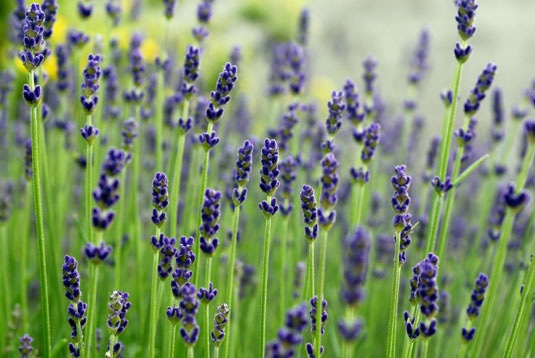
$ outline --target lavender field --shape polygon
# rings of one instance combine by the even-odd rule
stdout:
[[[535,357],[535,170],[535,95],[533,3],[465,0],[446,1],[322,0],[3,0],[0,4],[0,352],[0,357],[212,358],[489,357]]]

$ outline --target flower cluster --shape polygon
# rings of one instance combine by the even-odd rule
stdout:
[[[180,334],[186,346],[191,347],[195,345],[198,339],[200,330],[197,324],[195,317],[198,312],[199,302],[196,297],[196,289],[194,285],[188,282],[183,285],[180,291],[181,300],[179,306],[183,316],[182,321],[182,326],[180,330]]]
[[[503,197],[504,202],[509,209],[516,213],[518,213],[528,201],[530,197],[528,190],[522,190],[517,192],[513,183],[509,183]]]
[[[176,2],[176,0],[163,0],[164,5],[165,7],[164,14],[167,19],[171,19],[173,17],[174,13],[174,9]]]
[[[115,177],[121,173],[128,159],[128,155],[124,151],[111,148],[103,164],[97,187],[93,192],[93,197],[97,206],[92,208],[92,225],[98,230],[105,230],[109,228],[114,218],[115,214],[111,208],[119,199],[119,191],[120,181]]]
[[[236,206],[241,206],[244,202],[247,196],[247,189],[243,187],[248,183],[250,175],[252,164],[252,156],[254,148],[253,144],[248,140],[246,140],[241,147],[238,148],[237,153],[236,168],[234,174],[234,181],[236,186],[233,190],[233,204]]]
[[[78,264],[74,257],[66,255],[65,257],[65,261],[62,267],[63,275],[63,284],[66,289],[66,298],[71,301],[68,308],[68,321],[72,331],[71,338],[73,342],[69,344],[69,351],[73,357],[80,357],[80,351],[83,347],[83,329],[86,323],[87,319],[85,315],[87,308],[87,304],[81,301],[80,280],[80,276],[78,272]]]
[[[475,0],[460,0],[456,2],[458,9],[457,15],[455,18],[457,22],[457,29],[460,36],[464,43],[474,35],[476,29],[473,23],[475,19],[476,11],[478,7]],[[471,45],[467,45],[463,48],[461,44],[457,43],[454,50],[455,57],[461,64],[467,61],[472,51]]]
[[[421,322],[419,328],[419,333],[425,338],[430,338],[436,331],[436,321],[434,317],[438,311],[438,288],[436,279],[438,274],[438,264],[439,258],[430,252],[425,259],[413,267],[413,276],[410,281],[410,292],[409,301],[413,304],[419,304],[421,313],[430,323]],[[406,329],[410,339],[419,334],[414,327],[414,320],[405,315]]]
[[[480,107],[481,102],[485,98],[486,94],[485,93],[491,86],[496,72],[497,66],[489,62],[478,78],[475,87],[471,91],[469,96],[464,105],[464,111],[467,116],[471,116],[477,113]]]
[[[372,56],[368,56],[363,63],[364,70],[363,79],[365,83],[365,92],[367,97],[373,96],[375,89],[374,84],[375,86],[375,82],[377,75],[375,71],[378,64],[377,60]]]
[[[237,67],[230,63],[226,63],[222,71],[219,75],[215,90],[210,93],[211,100],[206,110],[206,114],[207,120],[213,123],[218,122],[222,118],[224,111],[224,107],[230,100],[230,94],[233,89],[238,78],[237,73]]]
[[[299,120],[297,113],[299,109],[299,103],[293,103],[288,106],[288,112],[282,116],[281,121],[280,128],[276,134],[279,139],[279,147],[281,152],[285,152],[289,150],[289,146],[294,136],[293,131],[294,127],[298,124]]]
[[[328,102],[328,108],[329,114],[326,120],[326,127],[329,138],[326,142],[322,143],[322,148],[324,152],[332,152],[334,148],[333,136],[340,130],[342,123],[343,114],[345,110],[346,106],[343,101],[344,97],[342,92],[333,91],[331,95],[332,96],[332,100]]]
[[[198,91],[193,83],[197,80],[199,75],[200,59],[200,49],[190,45],[187,47],[185,56],[184,65],[184,80],[182,85],[181,92],[184,97],[188,99]]]
[[[225,328],[228,323],[228,318],[230,311],[226,303],[225,303],[218,306],[218,311],[214,318],[214,327],[211,332],[211,339],[213,343],[218,348],[222,343],[225,337]]]
[[[208,188],[204,191],[204,199],[201,210],[201,218],[202,222],[199,229],[201,234],[200,239],[200,248],[206,255],[210,256],[214,255],[219,243],[219,239],[215,236],[219,230],[220,208],[221,192]]]
[[[100,63],[102,59],[99,55],[89,54],[87,59],[87,63],[86,67],[83,72],[83,76],[84,82],[81,84],[82,94],[80,97],[81,104],[86,114],[92,114],[96,108],[99,99],[98,94],[99,87],[99,83],[102,72],[101,73]]]
[[[268,343],[266,347],[266,353],[265,357],[271,358],[284,357],[294,357],[296,353],[296,349],[303,339],[302,334],[308,324],[307,313],[307,308],[304,303],[287,311],[284,323],[284,327],[279,329],[278,334],[276,339]]]
[[[293,208],[291,203],[291,199],[293,191],[292,183],[296,180],[297,176],[296,172],[298,164],[296,160],[289,154],[288,157],[280,163],[281,180],[282,186],[281,185],[282,196],[284,199],[280,206],[281,213],[285,218],[290,214]]]
[[[505,134],[503,126],[504,126],[505,116],[503,100],[502,92],[500,88],[495,88],[492,93],[492,103],[493,121],[493,125],[491,128],[491,137],[494,143],[496,144],[503,140]]]
[[[111,253],[111,246],[106,246],[103,240],[99,246],[89,243],[85,246],[84,251],[88,260],[95,264],[98,264],[102,262],[107,259],[107,258]]]
[[[131,303],[128,301],[129,295],[127,292],[113,291],[109,298],[108,310],[107,325],[109,334],[113,337],[114,344],[109,347],[110,355],[111,358],[117,358],[124,348],[121,343],[117,341],[118,336],[122,333],[128,324],[129,321],[126,319],[126,315],[131,307]]]
[[[317,315],[318,297],[314,296],[310,301],[311,307],[312,307],[309,313],[311,320],[311,332],[314,337],[317,327]],[[327,310],[327,301],[323,298],[321,305],[320,329],[323,336],[325,327],[328,317]],[[307,343],[305,347],[309,358],[314,358],[316,357],[312,343]],[[324,347],[322,345],[320,348],[320,353],[317,357],[322,357]]]
[[[157,172],[153,180],[152,185],[152,200],[153,210],[151,219],[154,224],[160,227],[166,222],[167,218],[167,214],[163,210],[167,207],[169,203],[168,198],[168,180],[166,174],[162,172]]]
[[[309,243],[313,242],[317,237],[318,233],[317,214],[317,204],[313,188],[309,185],[303,185],[302,190],[300,194],[301,202],[301,207],[303,212],[305,227],[305,237]]]
[[[486,291],[489,284],[489,278],[481,272],[475,283],[475,287],[471,295],[471,300],[466,311],[468,318],[472,321],[479,316],[480,310],[484,300]],[[469,328],[463,327],[461,331],[461,335],[464,342],[468,342],[472,340],[476,332],[476,328],[474,327]]]
[[[343,89],[344,89],[344,93],[346,106],[347,119],[355,126],[360,126],[365,118],[365,114],[363,110],[359,101],[359,96],[357,91],[356,86],[351,80],[347,79]]]
[[[413,226],[411,223],[411,216],[408,212],[411,200],[409,194],[409,189],[411,181],[411,177],[407,175],[405,165],[395,166],[395,176],[391,177],[391,182],[394,189],[394,195],[392,199],[392,207],[395,214],[393,220],[393,225],[400,238],[400,242],[396,242],[396,245],[400,245],[399,263],[404,263],[406,260],[406,255],[405,251],[411,243],[411,235]]]
[[[349,306],[358,306],[365,296],[364,286],[366,279],[368,270],[370,247],[370,234],[363,227],[359,226],[351,237],[347,237],[344,241],[344,250],[345,254],[343,260],[344,268],[343,281],[341,291],[341,299]],[[338,326],[341,336],[347,341],[353,341],[357,339],[362,328],[362,323],[358,320],[347,321],[342,319],[338,321]]]
[[[41,10],[41,6],[34,2],[26,12],[23,27],[23,43],[24,49],[20,56],[23,64],[27,70],[30,72],[38,68],[43,62],[47,56],[48,53],[45,47],[44,35],[45,29],[44,25],[45,19],[45,13]]]
[[[322,167],[321,188],[321,195],[320,199],[321,207],[318,211],[319,225],[326,230],[329,230],[334,223],[336,218],[336,213],[333,209],[338,200],[337,190],[339,182],[339,176],[337,171],[339,163],[333,153],[328,153],[321,162]]]
[[[53,28],[56,21],[56,17],[58,8],[57,0],[43,0],[42,7],[45,14],[44,25],[44,30],[43,35],[44,39],[48,39],[52,36]]]
[[[429,66],[428,62],[429,52],[429,47],[430,37],[428,29],[424,29],[420,34],[419,39],[412,58],[410,62],[411,68],[408,75],[408,80],[410,84],[416,85],[421,82],[425,75],[427,71]]]
[[[29,358],[33,356],[32,352],[33,352],[34,349],[32,345],[33,339],[32,337],[27,334],[24,334],[20,339],[20,345],[18,349],[19,353],[21,354],[21,358]]]
[[[371,123],[369,127],[366,129],[364,139],[364,145],[361,154],[361,158],[363,163],[368,164],[372,159],[378,145],[380,136],[380,132],[381,126],[377,123]]]
[[[131,90],[124,92],[123,96],[126,102],[137,104],[141,103],[145,94],[142,88],[145,78],[144,74],[145,74],[146,67],[141,50],[141,46],[143,39],[141,35],[135,32],[130,40],[129,61],[128,71],[131,75],[134,86]]]
[[[119,24],[122,11],[122,8],[120,3],[116,4],[114,0],[110,0],[106,3],[105,7],[106,13],[115,27]]]
[[[259,185],[261,190],[265,193],[270,201],[266,200],[262,201],[259,205],[259,207],[266,217],[270,217],[276,213],[279,208],[277,204],[276,198],[272,197],[280,185],[280,183],[277,179],[280,173],[278,166],[279,154],[279,150],[277,142],[273,139],[265,139],[264,144],[261,150],[261,161],[262,167],[259,172],[261,176]]]

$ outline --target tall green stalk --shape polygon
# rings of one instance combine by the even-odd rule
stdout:
[[[85,204],[86,226],[87,241],[92,243],[93,241],[92,233],[93,229],[92,227],[91,212],[92,183],[93,167],[93,148],[91,143],[87,140],[86,147],[86,167],[85,190]],[[91,126],[92,122],[91,114],[86,114],[86,122],[87,126]]]
[[[176,237],[177,222],[178,212],[178,206],[180,194],[180,189],[182,166],[183,157],[186,135],[182,132],[180,128],[176,129],[178,135],[177,146],[177,152],[174,165],[173,176],[172,188],[171,197],[171,203],[175,203],[172,206],[169,214],[170,218],[169,222],[170,228],[170,233],[171,237]],[[185,120],[187,120],[189,108],[189,99],[184,102],[182,118]]]
[[[43,331],[44,336],[43,343],[44,356],[47,358],[51,357],[50,311],[49,310],[49,299],[46,266],[46,258],[42,206],[40,167],[39,138],[39,127],[37,111],[37,106],[31,106],[31,126],[32,148],[33,190],[38,249],[39,265],[40,295]],[[29,85],[32,92],[35,88],[34,77],[34,71],[30,71],[28,75]]]
[[[208,301],[205,305],[204,325],[205,327],[205,357],[208,358],[210,357],[210,331],[209,327],[210,321],[210,305]],[[207,256],[205,277],[206,275],[206,288],[210,287],[211,276],[212,256]]]
[[[494,258],[493,257],[492,268],[489,283],[488,292],[486,296],[487,303],[482,310],[481,325],[480,323],[481,330],[490,329],[489,320],[492,311],[498,294],[499,283],[501,282],[501,276],[503,272],[507,254],[508,244],[512,232],[515,213],[509,206],[506,211],[506,215],[501,227],[501,234]],[[524,188],[528,173],[533,161],[535,154],[535,143],[530,143],[524,158],[521,171],[518,176],[515,187],[515,193],[519,193]],[[481,355],[482,351],[483,340],[484,334],[479,334],[476,338],[475,346],[473,352],[475,356]]]
[[[394,358],[396,355],[396,340],[397,318],[398,311],[399,291],[399,287],[401,268],[401,264],[399,261],[400,247],[400,243],[401,237],[400,232],[396,232],[395,252],[393,268],[393,274],[392,289],[390,311],[388,338],[387,345],[387,358]]]
[[[240,211],[241,205],[236,205],[233,216],[233,226],[231,246],[229,266],[228,270],[229,274],[227,284],[226,301],[229,307],[233,307],[234,285],[234,279],[235,263],[237,240],[237,235],[239,224]],[[225,345],[224,354],[224,358],[228,358],[230,342],[228,338],[223,344]],[[233,322],[231,315],[229,315],[229,321],[227,327],[227,336],[232,337],[230,333]],[[240,186],[238,188],[238,192],[241,193],[244,187]]]
[[[314,350],[315,354],[319,357],[320,356],[321,342],[321,330],[322,322],[321,318],[322,312],[322,305],[324,294],[325,270],[326,264],[327,250],[327,246],[329,230],[325,227],[322,239],[320,249],[320,262],[319,271],[318,294],[318,299],[316,305],[316,326],[314,346]]]
[[[447,108],[442,127],[442,138],[440,146],[436,172],[441,181],[444,182],[446,176],[451,144],[453,133],[453,129],[456,111],[463,65],[460,61],[457,61],[452,82],[452,102]],[[430,220],[428,229],[426,235],[426,252],[430,252],[434,250],[441,210],[442,212],[443,197],[440,192],[435,191],[432,202],[431,211],[429,216]],[[462,40],[462,47],[466,48],[466,41]]]
[[[89,270],[90,292],[88,307],[88,338],[86,342],[86,350],[88,349],[89,354],[86,356],[90,357],[94,357],[96,352],[96,343],[92,340],[95,334],[96,326],[97,299],[98,281],[100,264],[91,262]],[[97,241],[99,242],[102,240],[103,232],[98,230],[97,235]]]
[[[511,330],[506,345],[505,353],[503,358],[511,358],[513,354],[523,318],[525,319],[524,312],[528,304],[528,300],[530,296],[532,296],[535,285],[535,262],[532,257],[522,294],[520,303],[517,307],[515,316]]]
[[[31,201],[32,195],[31,186],[31,182],[26,182],[25,189],[24,214],[23,217],[23,232],[21,248],[21,296],[22,318],[24,332],[27,331],[29,323],[27,288],[27,281],[28,243],[28,235],[30,224]]]
[[[271,225],[272,227],[271,217],[266,217],[265,230],[265,236],[263,258],[262,285],[261,310],[261,314],[260,329],[261,333],[260,340],[260,352],[259,357],[265,357],[266,327],[267,301],[268,277],[268,273],[269,259],[271,240],[272,230]],[[267,203],[271,202],[271,197],[269,194],[267,197]]]
[[[279,286],[279,302],[280,326],[283,326],[284,322],[286,302],[286,282],[285,275],[286,253],[287,248],[288,228],[290,216],[282,217],[283,221],[282,226],[280,251]]]
[[[149,323],[150,327],[149,336],[149,358],[155,358],[155,343],[156,337],[157,315],[157,292],[159,280],[157,275],[158,271],[158,264],[159,252],[155,251],[153,255],[152,272],[151,285],[150,308],[150,318]],[[160,229],[158,226],[156,233],[157,239],[160,235]]]
[[[446,201],[446,205],[442,225],[439,242],[439,247],[437,252],[437,256],[441,258],[443,263],[445,261],[443,256],[446,245],[446,238],[449,233],[449,228],[451,216],[451,212],[454,204],[455,198],[455,191],[456,187],[454,185],[449,192]],[[455,181],[460,171],[462,158],[464,154],[465,145],[460,145],[457,151],[454,164],[453,170],[451,174],[451,182]],[[467,130],[469,126],[470,122],[470,116],[466,116],[463,125],[463,130]],[[428,251],[429,252],[433,251],[434,246]]]
[[[126,198],[124,198],[126,189],[126,168],[124,168],[121,173],[121,178],[120,197],[123,200],[119,200],[119,206],[115,231],[115,283],[114,287],[121,287],[120,283],[121,279],[122,261],[122,234],[123,224],[124,210]]]
[[[200,249],[200,227],[202,223],[202,212],[201,208],[203,203],[204,193],[207,183],[207,177],[208,169],[210,154],[210,150],[205,150],[202,175],[201,180],[201,186],[199,190],[198,205],[198,211],[195,240],[194,251],[196,257],[199,257]],[[197,286],[199,272],[198,268],[199,260],[195,260],[193,269],[194,275],[194,285]],[[213,122],[209,121],[207,129],[207,133],[211,134],[213,127]]]

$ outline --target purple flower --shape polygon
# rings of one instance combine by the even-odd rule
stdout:
[[[292,183],[296,180],[297,176],[296,172],[298,163],[296,161],[290,154],[285,160],[281,161],[279,166],[281,174],[281,180],[282,184],[281,189],[283,198],[285,203],[289,203],[280,205],[281,212],[283,216],[288,216],[292,210],[291,197],[293,193]]]
[[[111,251],[111,246],[105,246],[104,241],[101,241],[100,246],[96,246],[91,243],[87,243],[85,247],[85,253],[89,261],[95,264],[98,264],[106,259],[110,255]]]
[[[368,270],[370,246],[370,234],[363,227],[359,226],[352,236],[348,237],[344,240],[343,277],[343,282],[341,290],[341,299],[347,304],[351,306],[356,306],[365,298],[364,283],[365,285]]]
[[[457,22],[457,29],[459,34],[461,38],[465,41],[472,37],[476,30],[475,26],[473,24],[478,6],[475,0],[460,0],[456,2],[458,9],[457,15],[455,18]]]
[[[363,79],[365,83],[365,92],[367,96],[372,96],[375,91],[374,85],[377,75],[375,69],[378,64],[377,60],[372,56],[368,56],[363,63],[364,70]]]
[[[44,24],[45,18],[45,14],[41,9],[40,5],[34,2],[26,12],[23,25],[23,41],[24,51],[20,54],[23,65],[29,72],[34,70],[40,66],[46,57],[47,51],[45,47],[44,34],[45,29]]]
[[[261,161],[262,167],[260,171],[261,176],[259,185],[261,190],[268,196],[273,196],[280,184],[277,178],[278,178],[280,172],[278,168],[279,150],[277,142],[273,139],[265,139],[263,148],[261,150]]]
[[[92,114],[95,109],[98,102],[98,98],[97,94],[99,89],[99,83],[102,72],[100,67],[101,57],[98,55],[89,54],[87,59],[87,63],[86,67],[83,72],[83,77],[84,81],[81,85],[82,92],[82,96],[80,98],[84,111],[88,114]]]
[[[58,5],[56,0],[43,0],[42,7],[45,14],[44,27],[45,28],[43,34],[44,39],[48,39],[52,36],[53,26],[55,22],[58,9]]]
[[[68,44],[72,47],[82,48],[83,46],[89,42],[89,36],[85,35],[83,32],[75,30],[69,30],[67,34],[67,38]]]
[[[114,0],[110,0],[106,3],[105,7],[106,13],[111,20],[113,25],[113,26],[117,26],[119,24],[122,11],[122,9],[120,3],[116,4],[115,5]]]
[[[429,66],[428,62],[429,42],[429,31],[425,29],[421,31],[417,45],[410,63],[411,68],[408,75],[408,79],[409,83],[416,85],[423,79],[427,71]]]
[[[204,200],[201,209],[201,218],[202,222],[200,228],[200,248],[206,255],[210,256],[214,255],[219,243],[219,239],[215,236],[219,230],[220,208],[221,192],[208,188],[204,192]]]
[[[343,93],[339,92],[333,91],[331,95],[332,96],[332,100],[328,102],[328,107],[329,115],[326,120],[326,126],[327,132],[331,138],[338,132],[341,127],[342,122],[343,114],[345,110],[346,106],[343,102]]]
[[[480,107],[481,102],[485,97],[485,93],[491,86],[496,72],[497,66],[489,62],[478,78],[475,87],[471,91],[469,96],[464,105],[464,111],[467,116],[471,116],[477,113]]]
[[[515,184],[512,183],[508,184],[507,189],[504,195],[504,201],[508,208],[514,211],[512,212],[518,213],[522,208],[526,204],[530,197],[528,191],[524,190],[517,193],[514,185]]]
[[[391,201],[393,210],[395,214],[393,220],[393,224],[400,237],[400,242],[395,244],[400,246],[400,252],[399,259],[400,263],[404,263],[406,259],[405,251],[412,241],[410,236],[412,232],[411,216],[408,212],[411,200],[408,192],[412,178],[406,174],[406,165],[395,166],[395,173],[396,175],[391,178],[391,182],[394,189],[394,195]]]
[[[486,291],[489,284],[489,279],[485,274],[481,273],[475,282],[475,287],[471,295],[471,299],[466,312],[469,318],[472,320],[479,316],[480,310],[484,300]]]
[[[301,202],[301,207],[303,212],[305,227],[305,235],[306,239],[310,242],[314,241],[317,237],[318,233],[317,216],[317,204],[313,188],[309,185],[303,185],[302,190],[300,194]]]
[[[365,114],[363,110],[359,101],[359,96],[357,91],[356,86],[351,80],[347,79],[344,88],[344,92],[346,107],[347,119],[354,125],[356,126],[361,125],[365,117]]]
[[[111,335],[118,336],[124,331],[129,321],[125,318],[127,313],[131,307],[131,304],[128,300],[130,295],[126,292],[122,293],[121,291],[113,291],[109,298],[107,323],[108,329]]]
[[[167,19],[171,19],[173,17],[174,13],[174,9],[176,2],[176,0],[163,0],[163,1],[165,8],[164,12],[165,16]]]
[[[226,303],[218,306],[218,311],[214,318],[214,327],[211,332],[211,337],[212,341],[216,347],[219,347],[225,337],[225,328],[228,323],[228,318],[230,311]]]
[[[230,63],[226,63],[223,70],[220,74],[214,91],[211,91],[211,101],[206,110],[206,114],[207,120],[213,123],[217,122],[222,118],[224,111],[223,106],[227,104],[230,100],[230,94],[238,78],[237,73],[237,67]]]
[[[93,5],[90,3],[85,3],[81,1],[79,1],[77,5],[78,11],[79,16],[83,19],[87,19],[90,17],[91,17],[93,10]]]
[[[188,282],[182,288],[180,294],[181,300],[179,304],[180,309],[183,315],[182,323],[182,327],[180,330],[180,334],[186,346],[191,347],[195,345],[198,339],[199,333],[199,328],[196,322],[195,316],[198,312],[199,302],[196,297],[196,290],[195,286]]]
[[[27,334],[24,334],[20,339],[20,345],[18,349],[19,353],[21,354],[21,358],[29,358],[32,356],[33,348],[32,346],[33,338]]]
[[[376,148],[379,142],[380,135],[380,131],[381,127],[378,123],[371,123],[369,127],[366,129],[363,150],[362,148],[361,158],[364,164],[368,164],[371,160],[376,150]]]

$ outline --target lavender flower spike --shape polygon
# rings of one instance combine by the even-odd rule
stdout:
[[[237,73],[237,67],[227,62],[223,70],[220,74],[216,85],[216,89],[210,93],[211,100],[206,111],[206,116],[208,121],[214,123],[218,122],[222,118],[224,111],[223,106],[227,104],[230,100],[230,94],[238,78]]]

